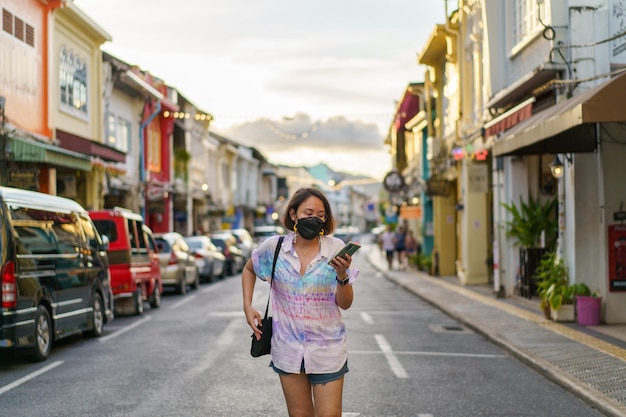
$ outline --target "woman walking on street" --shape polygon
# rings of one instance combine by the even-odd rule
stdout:
[[[395,248],[395,241],[396,237],[391,224],[388,224],[385,231],[381,236],[382,245],[382,249],[385,253],[388,265],[389,270],[392,270],[393,259]]]
[[[402,226],[398,226],[395,236],[395,251],[397,255],[397,258],[400,270],[405,269],[406,248],[405,244],[406,236],[406,229]]]
[[[273,329],[270,367],[279,375],[289,415],[293,417],[340,417],[342,413],[342,396],[344,376],[348,371],[346,333],[340,309],[349,309],[353,300],[352,284],[358,275],[358,269],[350,267],[352,259],[349,255],[334,257],[345,244],[340,239],[327,236],[334,231],[334,222],[327,198],[320,190],[306,187],[295,192],[286,209],[283,219],[286,228],[294,231],[286,235],[279,252],[270,296],[273,313]],[[279,236],[273,236],[254,250],[242,273],[243,306],[247,321],[258,340],[263,330],[259,325],[262,316],[252,305],[254,287],[257,277],[265,281],[271,277],[272,266]]]

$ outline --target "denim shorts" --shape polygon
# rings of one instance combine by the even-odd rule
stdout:
[[[306,374],[309,380],[312,385],[323,384],[339,379],[349,371],[347,361],[338,372],[333,373],[319,374]],[[290,375],[290,374],[278,368],[274,365],[273,361],[271,361],[269,366],[272,367],[275,372],[280,375]],[[301,373],[305,373],[304,361],[302,361],[301,368]]]

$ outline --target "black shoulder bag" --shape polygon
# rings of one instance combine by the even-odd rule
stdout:
[[[269,293],[264,317],[261,324],[262,333],[261,337],[258,341],[254,334],[252,335],[251,354],[252,357],[258,357],[271,353],[272,323],[272,317],[268,317],[268,312],[271,293],[271,286],[273,285],[275,268],[277,260],[284,236],[281,236],[278,241],[274,256],[270,284],[270,295]]]

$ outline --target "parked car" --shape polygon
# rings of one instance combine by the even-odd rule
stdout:
[[[208,236],[203,235],[201,236],[184,237],[190,247],[194,256],[199,271],[200,277],[210,282],[216,277],[224,278],[226,274],[226,267],[225,269],[226,258],[219,248],[214,244]]]
[[[149,302],[152,308],[159,308],[161,303],[162,285],[162,280],[158,255],[152,232],[144,223],[142,216],[129,210],[121,208],[88,212],[100,234],[108,237],[110,242],[108,252],[111,276],[111,285],[115,303],[115,314],[122,314],[128,312],[139,315],[144,312],[144,302]]]
[[[113,298],[110,285],[107,250],[108,242],[101,237],[85,209],[73,200],[36,192],[4,187],[0,187],[0,295],[2,306],[0,310],[0,348],[28,349],[34,360],[42,361],[49,357],[53,342],[81,331],[86,335],[98,337],[102,335],[104,324],[113,319]]]
[[[233,275],[243,270],[244,263],[244,257],[242,251],[236,245],[236,239],[229,233],[217,233],[210,236],[213,243],[220,248],[226,259],[226,275]]]
[[[275,235],[285,235],[285,230],[282,226],[269,225],[264,226],[256,226],[254,229],[253,236],[258,245],[268,238]]]
[[[199,288],[199,274],[194,257],[189,246],[181,234],[174,232],[169,232],[154,235],[158,250],[158,255],[160,262],[162,279],[164,287],[174,287],[179,294],[185,294],[189,284],[193,290]]]
[[[250,233],[244,228],[238,228],[234,229],[224,230],[224,232],[232,234],[237,240],[237,245],[241,250],[244,257],[244,263],[250,258],[253,250],[257,245]]]

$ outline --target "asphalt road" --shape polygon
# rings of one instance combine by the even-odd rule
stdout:
[[[106,327],[102,339],[88,339],[78,336],[57,344],[47,362],[31,363],[21,357],[4,353],[0,358],[0,416],[108,416],[221,416],[287,416],[278,378],[268,366],[270,357],[253,358],[249,356],[250,334],[241,309],[240,278],[233,276],[182,295],[165,294],[161,308],[152,311],[147,304],[143,316],[118,317]],[[571,394],[543,377],[485,339],[378,274],[367,262],[364,251],[378,249],[366,245],[353,261],[362,271],[354,286],[355,301],[351,309],[344,313],[349,339],[349,367],[344,390],[344,416],[378,417],[503,416],[597,416],[602,415]],[[267,284],[258,282],[254,305],[261,311],[267,299]]]

